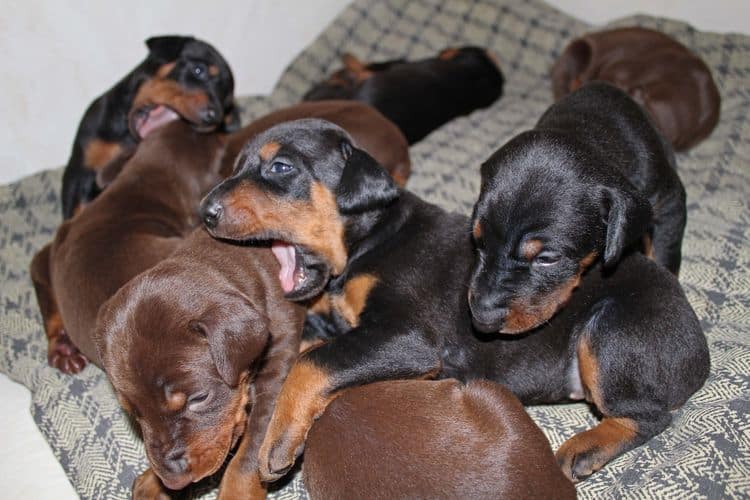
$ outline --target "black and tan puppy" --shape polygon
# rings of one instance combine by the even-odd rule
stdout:
[[[97,178],[97,172],[112,162],[119,162],[120,167],[134,149],[137,143],[156,128],[170,121],[181,118],[193,124],[196,129],[230,131],[239,127],[239,113],[234,103],[234,83],[231,69],[219,52],[207,43],[192,37],[174,36],[159,36],[145,40],[150,53],[142,62],[109,90],[92,102],[82,117],[74,141],[71,155],[63,175],[62,194],[62,210],[64,219],[72,217],[80,208],[95,198],[117,172],[111,165],[109,179]]]
[[[234,175],[215,188],[202,203],[203,220],[215,236],[234,239],[277,239],[274,252],[281,265],[280,280],[287,297],[301,301],[322,293],[342,334],[304,353],[291,371],[280,394],[260,453],[260,473],[268,481],[284,475],[302,450],[308,431],[332,400],[351,387],[389,379],[452,377],[462,380],[485,378],[507,385],[524,403],[549,403],[589,395],[607,418],[594,430],[573,437],[558,455],[573,466],[563,470],[574,480],[583,477],[612,458],[649,438],[669,424],[671,411],[698,389],[707,375],[708,362],[705,338],[676,278],[665,269],[635,252],[626,267],[622,258],[614,272],[599,267],[582,276],[583,301],[573,302],[535,334],[511,338],[479,335],[472,327],[467,290],[475,261],[469,218],[447,212],[397,188],[385,171],[370,156],[355,147],[343,129],[319,120],[301,120],[270,129],[245,146]],[[612,334],[600,339],[598,324],[611,328]],[[575,346],[579,338],[590,339],[579,351]],[[611,392],[610,375],[621,390]],[[598,315],[605,305],[614,311]]]
[[[558,467],[547,439],[526,413],[520,402],[503,386],[486,381],[476,380],[463,385],[452,378],[438,381],[408,380],[375,383],[351,389],[335,400],[311,429],[305,451],[303,469],[306,488],[312,499],[336,499],[361,498],[386,500],[395,498],[448,499],[464,498],[475,499],[525,498],[530,499],[575,499],[575,489]]]
[[[278,279],[278,264],[268,248],[255,248],[217,241],[201,227],[187,238],[171,256],[131,280],[101,307],[94,336],[100,360],[123,406],[139,423],[151,467],[135,481],[134,498],[155,498],[168,493],[162,485],[177,490],[216,472],[240,438],[240,443],[222,478],[220,493],[221,499],[264,498],[265,491],[257,472],[257,455],[276,397],[287,374],[297,357],[305,309],[284,299]]]
[[[144,139],[108,190],[93,202],[91,208],[64,222],[58,229],[52,242],[39,251],[32,260],[31,273],[48,340],[48,363],[66,373],[76,373],[83,369],[89,359],[101,367],[92,335],[97,313],[101,305],[132,277],[157,263],[171,253],[185,236],[199,223],[197,210],[200,199],[221,178],[219,174],[225,141],[217,134],[200,134],[184,122],[178,121],[166,125]],[[107,174],[106,168],[98,173]]]
[[[473,278],[473,289],[483,292],[470,298],[475,326],[485,332],[520,333],[544,323],[566,303],[585,269],[600,258],[607,267],[615,265],[624,250],[645,240],[647,254],[676,274],[680,267],[682,238],[686,221],[685,191],[676,172],[673,153],[637,104],[623,92],[605,83],[592,83],[581,88],[549,108],[532,130],[519,134],[490,157],[482,167],[482,187],[473,218],[481,259]]]
[[[397,60],[375,63],[363,63],[351,54],[345,54],[342,59],[344,68],[334,73],[325,81],[315,86],[304,96],[303,100],[350,99],[362,101],[376,108],[400,128],[410,144],[417,142],[434,130],[451,120],[492,104],[502,95],[504,78],[496,58],[486,50],[478,47],[446,48],[436,57],[413,61]]]

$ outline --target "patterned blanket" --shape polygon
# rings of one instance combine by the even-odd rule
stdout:
[[[711,136],[692,151],[678,156],[679,171],[688,192],[688,217],[681,282],[703,325],[711,347],[712,369],[706,385],[682,408],[675,412],[672,425],[655,439],[615,460],[577,488],[581,498],[624,497],[632,498],[747,497],[750,493],[750,242],[750,37],[702,33],[682,23],[640,16],[620,20],[608,26],[640,25],[669,33],[703,57],[711,68],[723,97],[720,123]],[[479,164],[510,137],[532,126],[552,101],[549,68],[568,40],[592,29],[536,0],[521,2],[510,0],[358,0],[348,8],[291,64],[270,96],[245,98],[245,122],[272,109],[294,103],[315,82],[339,65],[339,53],[349,51],[364,59],[423,58],[447,46],[474,44],[489,47],[498,54],[507,78],[506,95],[493,106],[447,124],[411,148],[414,171],[409,187],[424,197],[449,209],[469,213],[479,189]],[[46,344],[27,268],[34,252],[50,239],[60,220],[58,195],[62,171],[55,169],[0,188],[0,369],[32,390],[32,415],[81,498],[129,498],[131,482],[147,465],[136,429],[122,413],[102,372],[91,366],[78,376],[65,376],[46,366]],[[596,423],[586,404],[529,408],[555,448],[570,436]],[[273,494],[277,498],[306,498],[298,476]]]

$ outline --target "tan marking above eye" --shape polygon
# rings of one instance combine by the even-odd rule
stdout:
[[[209,75],[213,76],[217,76],[220,72],[220,69],[215,65],[209,65],[208,67],[208,71]]]
[[[187,397],[185,393],[177,391],[167,395],[167,408],[172,411],[177,411],[183,408],[187,400]]]
[[[176,64],[175,62],[171,62],[163,65],[157,70],[156,75],[157,77],[161,78],[165,78],[172,70],[175,66]]]
[[[281,147],[280,143],[274,142],[270,142],[265,144],[260,148],[259,153],[259,157],[264,161],[269,161],[273,156],[277,154]]]
[[[540,253],[544,246],[543,241],[536,239],[531,239],[522,243],[521,248],[521,253],[524,258],[528,261],[532,260]]]

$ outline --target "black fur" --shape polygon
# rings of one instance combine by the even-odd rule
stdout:
[[[364,65],[364,70],[368,76],[364,80],[352,71],[346,68],[336,72],[327,80],[318,84],[305,94],[303,100],[349,99],[362,101],[376,108],[399,127],[406,137],[409,144],[413,144],[453,118],[468,114],[477,109],[487,107],[502,95],[504,80],[501,70],[488,56],[486,50],[478,47],[462,47],[449,60],[438,57],[409,62],[402,59]]]

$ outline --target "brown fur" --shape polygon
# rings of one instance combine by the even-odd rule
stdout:
[[[196,210],[201,197],[217,181],[223,145],[217,135],[199,135],[186,124],[174,122],[146,138],[111,187],[86,210],[61,225],[52,242],[35,255],[31,265],[31,273],[49,341],[49,363],[67,373],[75,373],[85,366],[86,358],[99,365],[96,346],[92,337],[96,315],[101,304],[123,284],[140,272],[152,266],[173,251],[181,237],[197,225]],[[60,348],[60,332],[64,330],[73,342],[63,352]]]
[[[539,240],[533,239],[534,240],[529,240],[523,243],[522,250],[523,257],[528,261],[532,260],[537,256],[544,246],[543,242]]]
[[[381,382],[350,389],[334,401],[312,427],[307,441],[303,466],[305,485],[313,499],[344,498],[390,499],[395,498],[537,498],[563,499],[575,497],[575,490],[558,467],[546,438],[525,412],[520,402],[503,386],[486,381],[474,381],[464,386],[452,378],[438,381],[403,381]]]
[[[255,136],[276,124],[296,119],[317,117],[330,121],[344,128],[361,148],[370,152],[389,173],[399,185],[403,186],[409,178],[411,164],[406,140],[398,128],[375,109],[365,104],[349,101],[318,101],[316,102],[305,102],[273,112],[258,119],[229,136],[225,164],[221,171],[226,176],[231,173],[236,159],[243,146]]]
[[[279,143],[274,142],[270,142],[263,146],[259,151],[259,155],[261,159],[267,161],[274,157],[281,147]]]
[[[560,99],[586,82],[594,80],[606,81],[621,88],[646,109],[663,135],[679,150],[689,148],[708,136],[718,122],[720,111],[720,95],[708,67],[703,60],[680,43],[663,33],[643,28],[630,27],[591,33],[570,42],[552,69],[553,91],[556,99]]]

